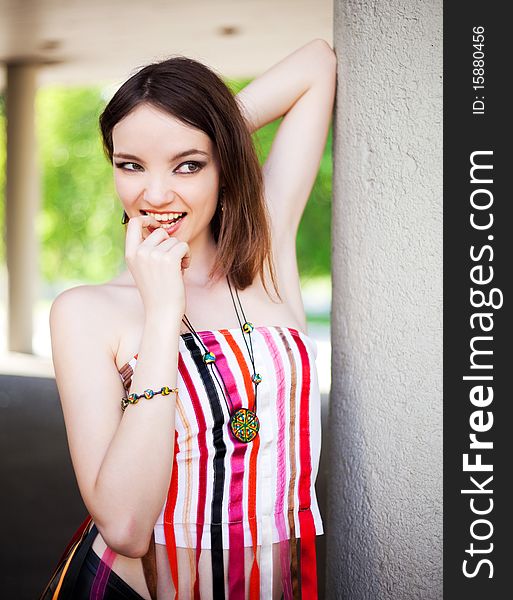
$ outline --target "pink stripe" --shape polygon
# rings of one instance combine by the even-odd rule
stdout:
[[[230,501],[228,506],[229,518],[229,546],[230,550],[228,571],[229,589],[229,600],[244,600],[245,594],[244,549],[243,502],[244,457],[248,445],[232,438],[234,445],[234,449],[231,459]],[[204,343],[215,355],[217,368],[220,373],[226,389],[228,404],[232,403],[234,411],[241,408],[242,404],[235,380],[221,346],[212,332],[205,332],[200,334]],[[224,330],[221,334],[227,337],[232,337],[228,331]]]
[[[194,587],[194,597],[199,599],[199,585],[198,568],[201,551],[201,542],[205,517],[205,513],[207,482],[207,469],[208,451],[206,439],[206,423],[205,418],[194,383],[181,354],[179,356],[179,371],[188,390],[195,414],[198,425],[198,436],[197,434],[199,453],[199,481],[196,523],[197,523],[196,544],[196,575]]]
[[[298,485],[299,497],[299,510],[303,510],[310,508],[311,502],[310,490],[311,484],[311,474],[312,468],[310,450],[310,427],[309,414],[310,406],[309,402],[311,379],[309,356],[303,341],[297,332],[292,332],[293,337],[297,344],[301,356],[302,372],[302,381],[299,422],[300,424],[300,472]]]
[[[108,580],[116,554],[110,547],[106,546],[100,561],[100,563],[92,585],[89,598],[92,600],[103,600]]]
[[[269,330],[261,329],[272,358],[276,375],[277,393],[276,403],[278,425],[277,448],[277,473],[275,511],[275,520],[279,535],[280,543],[279,548],[282,584],[285,600],[292,600],[292,593],[290,567],[289,543],[287,537],[284,514],[286,479],[285,418],[285,387],[286,381],[284,365],[280,351]],[[284,332],[280,331],[283,337]]]

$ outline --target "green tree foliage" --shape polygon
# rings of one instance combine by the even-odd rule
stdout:
[[[36,226],[40,241],[40,269],[43,279],[50,283],[67,281],[102,282],[112,277],[122,268],[124,253],[124,228],[121,224],[122,208],[114,190],[112,169],[101,148],[98,118],[106,102],[100,87],[74,88],[52,86],[39,89],[36,99],[36,115],[42,188],[42,206]],[[297,255],[302,278],[330,274],[331,158],[331,131],[317,178],[300,226],[297,244]],[[255,145],[261,162],[265,161],[280,120],[276,120],[254,134]],[[4,198],[5,144],[5,110],[0,96],[0,198]],[[227,81],[234,94],[250,81]],[[4,201],[0,205],[0,226],[4,232]],[[5,249],[3,243],[0,248],[0,260],[5,260]]]
[[[124,229],[120,223],[122,210],[114,191],[112,169],[101,148],[98,118],[105,103],[99,88],[78,88],[49,87],[39,90],[36,102],[36,114],[40,152],[42,184],[42,210],[37,224],[41,242],[41,272],[46,281],[67,280],[100,281],[114,275],[123,259],[124,251],[123,245]]]

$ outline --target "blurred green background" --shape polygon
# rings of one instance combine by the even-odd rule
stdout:
[[[124,252],[124,227],[120,224],[122,209],[114,190],[112,168],[106,159],[101,148],[98,118],[108,99],[101,87],[69,87],[51,86],[38,89],[36,100],[36,112],[42,192],[42,208],[38,216],[35,233],[40,241],[39,267],[42,281],[51,286],[65,282],[100,283],[114,276],[122,268]],[[297,242],[297,256],[302,281],[328,281],[330,276],[330,245],[331,183],[332,170],[330,130],[317,178],[300,226]],[[0,225],[2,233],[0,248],[0,262],[5,263],[5,205],[4,198],[5,176],[5,99],[0,95]],[[255,132],[255,144],[261,163],[265,160],[280,119]],[[226,81],[234,93],[246,85],[250,80]]]

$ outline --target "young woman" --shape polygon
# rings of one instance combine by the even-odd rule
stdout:
[[[76,598],[210,598],[235,600],[317,598],[315,536],[324,533],[314,489],[320,450],[320,395],[315,364],[316,344],[307,334],[295,253],[297,230],[318,169],[327,136],[335,95],[336,63],[334,52],[324,40],[313,40],[268,70],[234,97],[215,72],[193,60],[178,56],[144,67],[121,86],[99,117],[104,146],[112,167],[126,227],[126,270],[106,284],[77,286],[59,295],[52,305],[50,320],[54,364],[72,460],[81,494],[98,532],[79,579]],[[250,134],[283,115],[266,163],[260,168]]]

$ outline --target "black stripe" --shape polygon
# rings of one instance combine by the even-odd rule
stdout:
[[[225,596],[224,575],[224,562],[222,536],[222,508],[225,474],[224,460],[226,453],[226,445],[223,438],[224,417],[221,400],[214,384],[213,376],[210,369],[216,367],[208,367],[203,360],[204,349],[199,347],[191,333],[186,333],[182,337],[194,361],[208,396],[214,422],[212,433],[215,452],[213,459],[214,477],[211,511],[211,526],[210,530],[211,542],[211,554],[213,585],[213,599],[218,600],[224,600]]]

